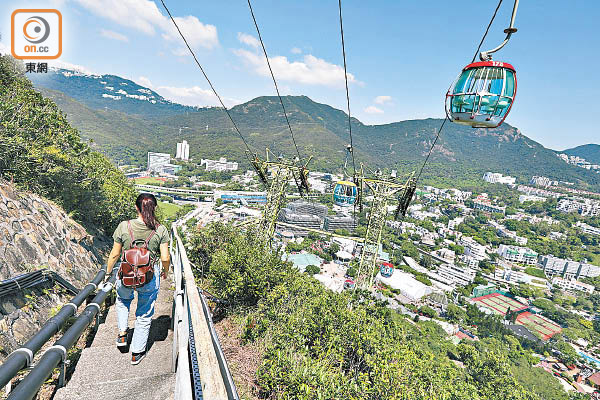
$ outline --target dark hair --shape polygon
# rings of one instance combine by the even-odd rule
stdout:
[[[141,214],[143,220],[146,226],[150,229],[154,230],[158,227],[159,223],[155,216],[155,209],[157,206],[157,201],[154,195],[147,193],[142,193],[137,197],[136,202],[136,206],[138,210]]]

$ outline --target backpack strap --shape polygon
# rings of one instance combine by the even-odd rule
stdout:
[[[156,234],[156,231],[160,225],[161,224],[157,225],[155,230],[152,231],[145,241],[144,246],[146,248],[148,248],[149,241],[150,241],[152,237]]]
[[[133,247],[134,241],[135,241],[131,226],[131,222],[129,219],[127,222],[128,230],[130,237],[130,247]]]

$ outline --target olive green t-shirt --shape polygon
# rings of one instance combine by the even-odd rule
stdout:
[[[158,258],[160,255],[160,244],[169,242],[169,234],[167,229],[164,225],[160,225],[148,243],[148,248],[154,257]],[[113,240],[118,243],[122,244],[125,250],[131,248],[131,241],[128,229],[128,221],[123,221],[117,227],[113,235]],[[145,241],[152,232],[144,223],[136,219],[130,220],[131,228],[135,241]]]

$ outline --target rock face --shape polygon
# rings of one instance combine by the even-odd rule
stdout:
[[[37,195],[20,191],[4,180],[0,180],[0,280],[4,280],[21,274],[43,268],[47,268],[56,272],[76,287],[81,288],[87,284],[103,266],[107,252],[113,242],[101,234],[93,235],[67,215],[59,206]],[[0,297],[0,360],[28,340],[53,313],[72,296],[63,292],[59,287],[45,284],[34,288]]]
[[[0,281],[23,273],[45,267],[58,273],[77,287],[82,287],[91,279],[104,263],[104,254],[111,243],[105,236],[89,234],[83,227],[72,219],[57,205],[34,194],[21,192],[5,181],[0,180]]]

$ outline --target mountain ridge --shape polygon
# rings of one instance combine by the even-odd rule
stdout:
[[[557,153],[564,153],[571,156],[575,156],[583,158],[587,161],[593,164],[600,164],[600,144],[586,144],[577,146]]]
[[[82,136],[95,142],[97,148],[118,162],[143,164],[147,150],[174,153],[176,143],[184,139],[190,143],[191,157],[208,158],[222,156],[238,159],[246,166],[244,144],[235,132],[223,110],[217,107],[197,108],[179,105],[166,100],[150,89],[113,75],[90,76],[70,75],[68,71],[62,70],[49,75],[48,79],[34,79],[35,86],[54,99],[63,108],[71,122],[82,130]],[[582,185],[600,188],[600,175],[566,164],[559,159],[554,151],[527,137],[518,129],[505,123],[494,129],[476,129],[447,123],[433,152],[424,176],[439,179],[467,179],[473,182],[488,170],[516,176],[523,181],[528,181],[532,175],[545,175],[553,179],[574,181]],[[351,118],[356,159],[372,167],[414,170],[421,165],[434,140],[442,120],[432,118],[402,121],[378,125],[367,125],[355,118]],[[283,99],[302,158],[313,155],[312,168],[340,172],[344,163],[346,147],[349,141],[347,113],[325,104],[316,102],[306,96],[284,96]],[[278,98],[273,96],[261,96],[230,108],[230,114],[253,150],[262,154],[267,146],[276,154],[282,153],[293,158],[295,152]],[[119,101],[103,96],[106,86],[117,85],[130,88],[127,93],[138,92],[153,96],[157,103],[123,96]]]

